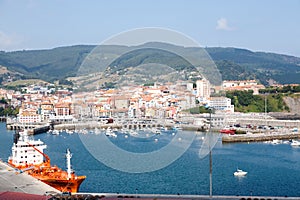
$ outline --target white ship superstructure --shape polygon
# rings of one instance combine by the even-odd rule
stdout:
[[[43,163],[44,158],[43,154],[44,148],[45,150],[47,146],[40,140],[34,140],[29,138],[26,130],[19,132],[19,139],[18,137],[16,138],[12,147],[12,156],[10,156],[8,162],[15,167],[20,169],[26,167],[24,168],[29,167],[35,165],[39,165]]]

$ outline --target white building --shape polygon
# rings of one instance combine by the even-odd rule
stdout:
[[[36,114],[30,115],[25,114],[27,115],[19,115],[17,118],[19,123],[38,123],[42,121],[41,119],[41,115]]]
[[[196,82],[197,90],[197,94],[196,96],[200,98],[209,98],[211,93],[210,88],[210,82],[208,80],[204,79],[200,80],[197,80]]]
[[[257,83],[257,81],[253,80],[252,80],[230,81],[228,80],[227,82],[226,80],[222,82],[224,83],[222,84],[225,91],[237,90],[244,91],[253,90],[253,94],[255,95],[259,94],[259,90],[261,89],[265,89],[266,88],[262,85]]]
[[[234,113],[234,105],[231,105],[231,99],[226,97],[211,97],[208,103],[208,107],[211,107],[215,109],[216,110],[222,111],[230,113]]]
[[[226,80],[224,81],[223,82],[223,88],[227,88],[241,86],[241,87],[246,86],[251,86],[258,85],[258,83],[254,80]]]
[[[40,114],[37,114],[37,111],[34,109],[28,108],[26,109],[20,109],[19,113],[17,117],[17,121],[20,123],[38,123],[42,121],[42,118]]]

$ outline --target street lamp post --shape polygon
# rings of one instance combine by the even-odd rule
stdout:
[[[212,197],[212,154],[211,145],[211,133],[212,119],[211,114],[212,116],[212,108],[209,108],[210,112],[210,118],[209,129],[209,133],[207,134],[210,134],[208,137],[209,137],[209,147],[208,145],[209,149],[209,178],[210,186],[210,190],[209,195],[211,199]]]

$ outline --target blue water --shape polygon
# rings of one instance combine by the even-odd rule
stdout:
[[[45,134],[34,135],[34,138],[43,140],[48,146],[46,152],[51,157],[51,163],[57,165],[62,168],[65,168],[65,152],[68,147],[73,154],[72,160],[73,168],[78,175],[86,175],[87,179],[81,184],[80,192],[86,192],[143,193],[154,194],[158,193],[165,194],[194,194],[209,195],[209,158],[200,159],[198,155],[201,144],[201,140],[197,137],[190,147],[180,158],[170,165],[160,170],[152,172],[135,174],[118,171],[110,168],[98,161],[87,151],[82,143],[78,134],[69,135],[65,133],[57,135]],[[300,180],[300,148],[294,148],[287,144],[282,144],[276,145],[261,143],[246,143],[224,144],[219,140],[213,150],[213,195],[237,195],[280,196],[300,196],[299,184]],[[140,139],[129,137],[125,139],[122,134],[112,139],[113,143],[126,150],[134,150],[138,152],[157,150],[169,142],[170,134],[164,134],[159,136],[155,136],[159,142],[153,142],[153,138],[149,139]],[[14,131],[6,131],[5,124],[0,123],[0,158],[5,161],[10,154]],[[248,172],[247,176],[239,178],[233,176],[233,173],[238,167]]]

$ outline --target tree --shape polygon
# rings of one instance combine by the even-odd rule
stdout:
[[[6,99],[5,100],[3,96],[2,99],[0,101],[1,104],[7,104],[7,100]]]

